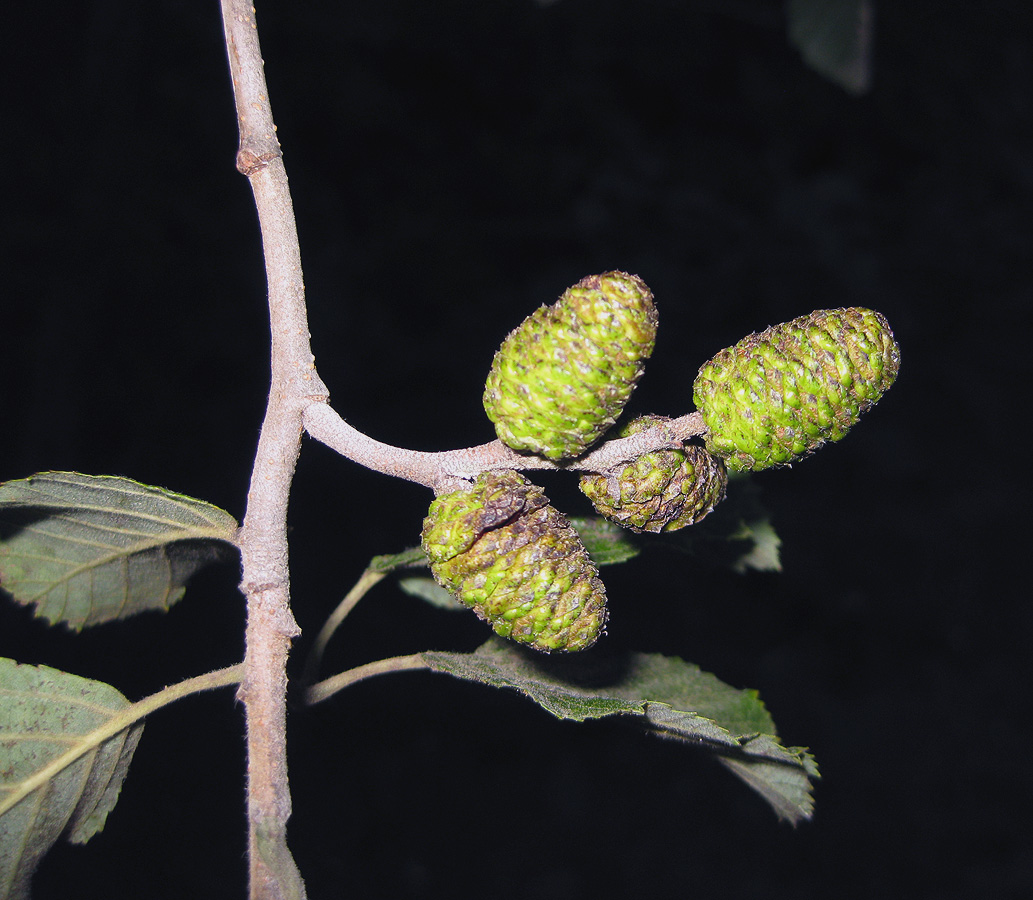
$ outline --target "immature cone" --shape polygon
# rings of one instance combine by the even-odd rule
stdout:
[[[714,357],[700,369],[694,384],[694,401],[709,431],[706,441],[709,451],[725,458],[729,468],[758,470],[788,463],[815,450],[826,441],[838,441],[895,381],[899,366],[899,348],[883,315],[862,307],[817,311],[749,336]]]
[[[688,444],[683,450],[665,449],[648,452],[603,474],[584,475],[580,480],[580,488],[601,515],[636,532],[674,531],[700,521],[725,497],[727,475],[724,463],[701,447]],[[625,437],[670,420],[659,416],[643,416],[632,421],[620,430],[619,436]]]
[[[440,495],[433,501],[423,527],[422,542],[436,580],[493,627],[497,633],[542,651],[579,651],[591,646],[603,630],[607,618],[605,590],[597,571],[579,537],[565,517],[550,505],[542,490],[515,471],[482,472],[470,488]]]
[[[577,457],[615,422],[629,398],[654,347],[658,319],[649,288],[637,277],[619,271],[586,277],[565,292],[554,305],[538,309],[507,337],[495,356],[486,383],[482,402],[500,440],[514,450],[535,453],[553,460]]]

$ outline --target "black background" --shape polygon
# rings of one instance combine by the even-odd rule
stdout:
[[[492,438],[479,401],[485,371],[505,331],[585,274],[617,268],[639,273],[655,291],[663,327],[632,409],[675,415],[691,409],[691,382],[701,361],[749,332],[818,308],[856,304],[879,308],[894,326],[904,359],[898,384],[847,440],[790,469],[755,476],[784,543],[784,573],[738,576],[657,550],[605,575],[613,608],[607,647],[674,653],[764,697],[787,743],[811,746],[822,768],[815,819],[793,830],[708,757],[612,723],[562,724],[520,698],[425,673],[367,681],[313,710],[291,707],[292,847],[313,897],[637,898],[641,896],[1003,898],[1033,896],[1028,658],[1033,630],[1026,579],[1028,367],[1033,271],[1033,25],[1027,4],[882,3],[877,11],[873,91],[855,99],[807,68],[787,44],[780,4],[497,0],[266,3],[257,6],[269,84],[298,216],[316,358],[339,412],[379,440],[433,451]],[[268,380],[264,276],[249,185],[234,169],[236,129],[216,4],[96,2],[61,8],[25,3],[5,12],[4,182],[0,478],[53,469],[120,474],[211,500],[240,518]],[[107,829],[84,847],[57,846],[37,874],[35,897],[229,897],[245,893],[242,717],[228,689],[153,715]],[[47,628],[9,602],[0,603],[0,654],[108,681],[133,698],[241,658],[243,611],[232,566],[202,574],[173,611],[74,634]],[[295,613],[302,627],[293,675],[321,621],[373,556],[415,544],[429,492],[361,469],[309,440],[299,466],[290,515]],[[326,671],[427,648],[473,649],[486,635],[474,617],[435,611],[385,584],[361,604],[332,648]],[[587,510],[567,480],[543,480],[555,502],[573,515]]]

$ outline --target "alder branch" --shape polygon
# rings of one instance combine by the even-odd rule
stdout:
[[[254,8],[249,0],[221,0],[224,30],[239,127],[238,170],[249,178],[259,218],[267,276],[271,337],[271,384],[248,493],[247,508],[238,541],[243,563],[241,588],[247,599],[246,648],[243,679],[238,694],[246,710],[248,758],[248,800],[250,897],[254,900],[299,900],[305,896],[304,885],[286,844],[286,824],[291,812],[286,755],[286,665],[291,641],[299,632],[289,606],[289,578],[286,524],[287,506],[302,435],[302,414],[306,404],[326,398],[327,392],[316,372],[309,339],[300,253],[292,203],[266,87]]]
[[[290,609],[288,550],[285,517],[303,430],[344,455],[371,469],[441,490],[491,469],[563,469],[600,472],[650,450],[679,446],[706,431],[697,412],[626,438],[609,441],[576,460],[562,464],[516,453],[497,441],[475,447],[438,453],[411,451],[381,443],[353,429],[327,404],[328,392],[317,373],[310,344],[300,252],[292,203],[265,81],[254,8],[249,0],[220,0],[240,136],[236,165],[251,184],[260,225],[267,276],[271,337],[271,385],[249,487],[247,509],[238,540],[243,562],[241,588],[247,599],[246,652],[239,696],[245,707],[247,724],[250,897],[304,899],[304,885],[286,844],[286,825],[292,811],[286,761],[286,666],[291,640],[300,633]]]
[[[311,403],[305,410],[303,419],[306,432],[342,455],[372,470],[418,483],[439,491],[451,489],[457,481],[472,479],[482,471],[504,469],[533,470],[537,469],[603,472],[647,452],[660,449],[681,448],[685,442],[706,433],[701,415],[695,412],[673,419],[630,436],[608,440],[589,452],[571,461],[557,463],[538,456],[518,453],[497,440],[469,448],[437,452],[424,452],[395,447],[369,437],[351,426],[327,403]]]

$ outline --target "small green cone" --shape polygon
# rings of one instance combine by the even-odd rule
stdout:
[[[542,651],[579,651],[590,647],[602,632],[607,618],[605,589],[580,538],[567,519],[551,505],[541,489],[513,470],[481,473],[471,487],[435,497],[424,523],[421,540],[435,579],[501,635]]]
[[[596,511],[608,519],[637,532],[670,532],[696,523],[706,516],[724,498],[727,484],[727,473],[723,462],[701,447],[688,445],[682,450],[666,449],[648,452],[603,474],[584,475],[580,480],[580,490],[591,500]],[[619,437],[626,437],[668,420],[659,416],[643,416],[632,421],[620,430]]]
[[[584,279],[566,291],[553,306],[541,307],[508,335],[495,356],[486,383],[483,399],[485,411],[495,425],[498,438],[513,450],[538,454],[554,461],[579,456],[611,426],[623,410],[654,347],[658,319],[650,290],[638,277],[621,272],[609,272]]]
[[[826,441],[839,441],[894,382],[899,368],[899,348],[885,318],[878,312],[858,307],[818,311],[750,335],[701,366],[694,384],[694,401],[709,431],[705,445],[735,470],[757,470],[788,464],[814,451]]]

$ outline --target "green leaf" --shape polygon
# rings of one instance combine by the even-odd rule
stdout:
[[[430,566],[426,555],[421,547],[412,547],[395,554],[388,554],[376,556],[372,559],[368,567],[368,571],[378,574],[385,575],[402,568],[413,568]]]
[[[466,610],[465,606],[457,600],[454,595],[431,578],[425,577],[400,578],[398,584],[403,591],[411,596],[417,597],[438,608],[451,611]]]
[[[873,10],[871,0],[789,0],[787,12],[789,40],[799,51],[809,66],[855,96],[869,90],[871,79],[871,51]]]
[[[612,715],[637,715],[657,734],[710,749],[726,766],[767,799],[779,817],[794,824],[813,815],[812,780],[819,778],[813,758],[803,748],[785,748],[779,743],[773,721],[755,691],[736,689],[681,659],[654,654],[633,654],[624,660],[619,673],[600,684],[600,672],[587,672],[579,659],[542,658],[494,637],[472,653],[426,652],[420,655],[430,668],[466,680],[519,691],[559,718],[578,721]]]
[[[811,793],[811,781],[820,778],[818,768],[812,755],[804,748],[796,747],[784,748],[771,735],[758,735],[749,742],[750,759],[735,758],[728,756],[721,758],[722,763],[764,797],[774,809],[779,818],[795,825],[801,818],[810,819],[813,813],[813,799]]]
[[[24,666],[8,659],[0,659],[0,897],[18,900],[29,897],[30,880],[42,857],[62,834],[74,843],[83,843],[102,829],[116,800],[142,731],[142,722],[119,728],[118,714],[131,705],[123,695],[109,685],[45,667]]]
[[[760,490],[753,479],[746,473],[730,472],[727,499],[697,525],[668,534],[657,535],[654,539],[693,555],[704,561],[742,573],[748,570],[781,572],[780,551],[781,541],[772,525],[770,515],[760,497]]]
[[[431,651],[420,654],[429,667],[461,679],[480,682],[495,687],[516,689],[559,718],[581,721],[619,713],[642,713],[641,705],[613,696],[608,696],[552,676],[542,669],[530,654],[522,652],[510,642],[492,638],[472,653],[458,653]]]
[[[51,472],[0,484],[0,583],[20,604],[36,604],[36,614],[52,623],[62,622],[75,629],[125,617],[150,609],[167,609],[184,595],[186,581],[201,567],[222,555],[222,548],[236,540],[237,524],[231,515],[208,503],[124,478]]]
[[[749,548],[732,563],[733,571],[742,574],[748,570],[781,572],[782,568],[780,560],[781,540],[767,517],[762,517],[749,521],[743,521],[739,530],[734,533],[731,539],[746,541]]]
[[[578,533],[593,561],[599,567],[626,562],[641,553],[640,545],[636,544],[628,530],[602,517],[580,517],[569,519],[572,525]]]

